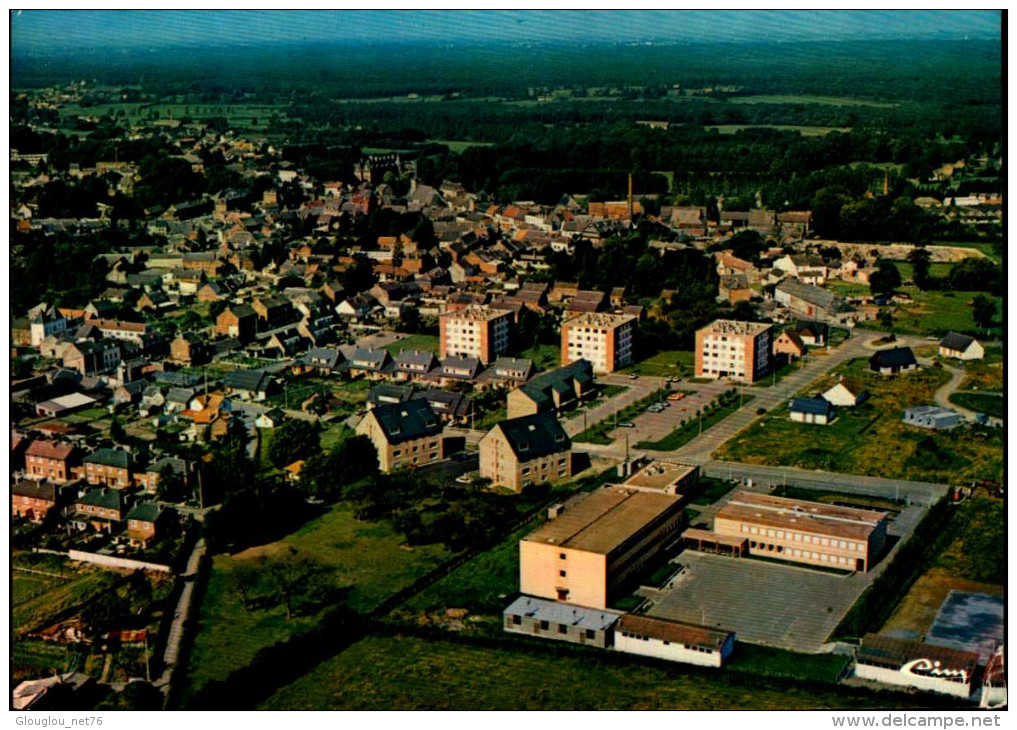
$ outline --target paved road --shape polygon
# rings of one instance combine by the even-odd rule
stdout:
[[[204,539],[200,538],[195,545],[189,558],[185,572],[180,577],[184,584],[174,614],[173,620],[169,632],[163,659],[164,670],[162,676],[154,682],[155,686],[161,687],[164,693],[168,693],[171,676],[176,664],[179,655],[180,645],[184,635],[184,625],[189,614],[194,588],[194,581],[200,561],[205,554],[206,548]]]

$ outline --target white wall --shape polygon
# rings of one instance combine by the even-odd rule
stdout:
[[[661,640],[650,638],[646,640],[623,636],[620,631],[615,631],[614,650],[635,654],[702,666],[720,667],[722,662],[721,652],[718,650],[708,653],[686,649],[683,644],[672,642],[667,646]]]
[[[971,684],[948,681],[944,679],[902,672],[895,670],[856,663],[854,672],[857,677],[873,680],[885,683],[916,688],[921,690],[947,694],[966,699],[970,698]]]

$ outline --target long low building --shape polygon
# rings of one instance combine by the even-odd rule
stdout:
[[[855,675],[861,678],[955,696],[966,699],[970,698],[979,660],[978,654],[944,647],[923,642],[880,635],[867,635],[855,653]]]
[[[874,510],[845,507],[739,491],[715,514],[714,531],[717,535],[748,539],[748,553],[825,567],[866,572],[882,552],[886,542],[887,517],[885,513]]]
[[[605,608],[614,591],[666,546],[669,540],[676,538],[684,519],[680,499],[670,495],[647,493],[612,485],[599,490],[580,500],[571,500],[561,513],[520,541],[520,591],[526,594],[594,608]]]
[[[525,595],[519,597],[503,611],[504,630],[513,633],[608,648],[612,647],[614,625],[623,614],[605,609],[595,609],[561,603]]]
[[[618,622],[615,628],[615,650],[701,666],[721,667],[733,649],[736,635],[731,632],[641,615],[626,614]]]

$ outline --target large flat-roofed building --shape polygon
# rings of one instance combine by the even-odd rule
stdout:
[[[587,312],[567,320],[561,326],[561,364],[566,365],[581,359],[590,361],[595,373],[611,373],[630,364],[632,360],[636,317],[629,315]]]
[[[622,614],[604,609],[595,609],[556,602],[529,596],[520,596],[503,611],[504,630],[508,632],[594,646],[601,648],[610,648],[613,644],[613,629]]]
[[[683,517],[680,500],[673,496],[647,493],[612,485],[566,504],[562,513],[537,529],[520,542],[520,591],[526,594],[594,608],[605,608],[614,590],[663,549],[682,527]]]
[[[881,553],[886,543],[887,518],[885,513],[874,510],[845,507],[739,491],[715,514],[713,531],[719,536],[748,540],[748,552],[791,561],[845,570],[866,572]]]
[[[863,638],[861,645],[855,652],[855,676],[862,678],[934,692],[942,693],[966,699],[971,696],[975,674],[978,669],[979,655],[973,652],[967,652],[909,639],[870,634]]]
[[[508,350],[510,326],[514,316],[511,311],[492,308],[487,306],[470,306],[447,312],[440,317],[440,358],[450,355],[478,358],[485,365],[492,362],[501,354]]]
[[[721,667],[733,649],[736,635],[732,632],[641,615],[625,614],[615,625],[615,650],[701,666]]]
[[[772,325],[761,323],[726,320],[717,320],[696,332],[696,377],[717,379],[726,377],[735,381],[753,382],[768,374],[772,364]]]

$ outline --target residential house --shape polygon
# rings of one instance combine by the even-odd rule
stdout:
[[[511,358],[502,356],[493,362],[482,374],[479,385],[483,387],[496,387],[501,386],[509,388],[516,388],[530,380],[535,375],[535,365],[531,360],[519,358]]]
[[[332,375],[341,372],[345,367],[346,358],[338,348],[310,348],[298,362],[298,367],[304,372],[312,371],[324,375]]]
[[[153,502],[146,501],[135,504],[127,513],[125,519],[127,523],[127,536],[131,546],[136,547],[147,548],[150,543],[156,541],[161,530],[172,511]]]
[[[130,454],[125,451],[117,449],[101,448],[83,459],[86,480],[91,484],[101,484],[119,489],[124,489],[132,485],[131,462]]]
[[[279,408],[273,408],[259,414],[255,420],[255,427],[259,429],[270,429],[277,428],[285,422],[286,418],[284,411]]]
[[[868,398],[868,394],[860,383],[852,380],[844,379],[823,393],[821,397],[836,406],[847,407],[853,407],[858,405]]]
[[[170,359],[176,362],[188,365],[198,365],[208,362],[210,354],[210,349],[200,335],[194,332],[186,332],[178,335],[172,342],[170,346]]]
[[[586,360],[578,360],[571,364],[537,376],[509,393],[507,399],[507,418],[516,418],[541,412],[549,412],[557,414],[575,407],[584,399],[595,391],[595,385],[592,364]]]
[[[869,369],[876,373],[893,375],[918,369],[918,365],[913,352],[909,347],[892,347],[894,348],[876,351],[869,359]]]
[[[74,445],[66,443],[43,440],[36,440],[31,443],[25,453],[25,466],[27,475],[31,478],[65,482],[72,478],[71,468],[81,462],[78,452]]]
[[[74,513],[71,522],[74,527],[80,531],[86,530],[90,527],[97,531],[111,533],[119,527],[127,508],[127,498],[121,490],[108,488],[104,487],[89,489],[76,499],[73,505]]]
[[[806,352],[806,348],[800,337],[793,330],[784,330],[781,334],[776,337],[773,342],[773,349],[774,355],[785,355],[791,360],[803,357]]]
[[[186,460],[171,456],[167,456],[151,462],[143,471],[136,473],[134,477],[137,484],[146,491],[153,494],[157,493],[159,488],[159,482],[164,472],[168,470],[181,479],[181,483],[185,488],[189,486],[191,479],[192,467]]]
[[[60,485],[46,479],[23,479],[17,481],[11,486],[12,502],[12,517],[21,518],[37,523],[44,521],[50,512],[60,506],[63,501],[63,492]]]
[[[776,259],[773,264],[773,268],[797,279],[806,284],[822,286],[828,277],[828,266],[822,257],[817,255],[793,254]]]
[[[394,359],[393,376],[396,381],[411,381],[424,376],[439,365],[438,359],[433,352],[412,350],[401,350],[398,356]]]
[[[949,332],[939,341],[939,354],[944,357],[957,359],[965,361],[984,359],[984,347],[972,337],[954,332]]]
[[[296,319],[295,312],[290,302],[286,299],[266,297],[255,299],[251,305],[259,320],[262,329],[267,330],[273,329],[290,323]]]
[[[71,343],[64,349],[63,358],[63,367],[77,371],[84,377],[114,372],[121,361],[122,355],[121,346],[117,342],[109,340],[99,340]]]
[[[807,321],[797,321],[790,329],[806,346],[826,346],[829,338],[829,325],[823,322]]]
[[[238,338],[241,342],[246,343],[253,341],[256,335],[258,315],[249,304],[230,305],[217,316],[215,334]]]
[[[387,473],[401,467],[421,466],[444,458],[443,425],[426,400],[422,399],[412,399],[405,402],[379,405],[371,409],[356,427],[356,433],[367,436],[375,446],[378,454],[380,470]]]
[[[832,404],[823,398],[808,398],[800,397],[791,399],[790,409],[790,419],[794,422],[822,425],[827,425],[834,420],[834,410]]]
[[[386,349],[356,348],[349,358],[348,372],[353,377],[363,375],[373,380],[378,379],[391,369],[391,357]]]
[[[811,317],[832,318],[835,313],[835,296],[832,292],[807,284],[795,279],[786,279],[778,284],[774,291],[774,298],[777,303],[787,308],[796,314]]]
[[[571,441],[553,413],[545,411],[530,415],[504,420],[495,425],[479,442],[480,468],[480,477],[490,479],[494,486],[504,486],[518,492],[530,484],[559,481],[572,476]]]
[[[447,423],[462,425],[468,424],[474,413],[473,399],[465,394],[430,388],[419,392],[413,393],[411,398],[420,398],[426,400],[436,415]]]
[[[438,370],[428,376],[427,380],[437,380],[443,387],[456,382],[474,382],[478,377],[482,368],[481,362],[478,358],[454,356],[450,355],[442,359]]]
[[[751,300],[753,291],[749,288],[747,278],[743,275],[737,274],[735,275],[728,275],[720,277],[718,288],[718,295],[732,304],[743,301],[747,302]]]
[[[226,374],[223,379],[223,385],[229,393],[234,393],[246,400],[264,401],[276,388],[272,375],[263,370],[236,369]]]

